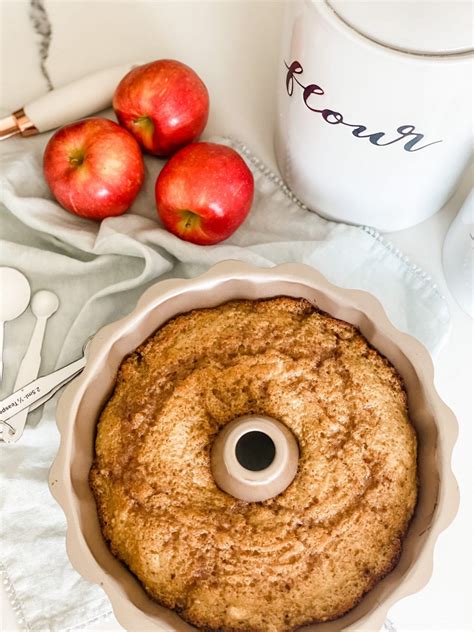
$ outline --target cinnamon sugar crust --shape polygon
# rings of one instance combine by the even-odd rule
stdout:
[[[309,623],[331,620],[349,611],[396,563],[417,499],[417,438],[409,419],[404,385],[393,366],[367,342],[355,327],[319,311],[306,300],[280,297],[261,301],[241,300],[228,302],[216,308],[195,310],[170,320],[121,363],[113,393],[99,419],[90,484],[95,497],[102,530],[113,554],[125,563],[155,600],[173,610],[200,629],[271,632],[289,631]],[[299,443],[300,457],[297,475],[289,487],[275,498],[259,503],[247,503],[231,497],[216,486],[210,468],[210,448],[219,430],[236,417],[257,413],[278,419],[292,430]]]

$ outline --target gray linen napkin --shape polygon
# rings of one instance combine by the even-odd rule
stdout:
[[[378,297],[395,325],[419,338],[432,351],[439,347],[449,330],[448,307],[429,277],[372,229],[333,223],[307,211],[276,176],[240,144],[223,138],[244,156],[255,176],[256,193],[253,208],[244,225],[226,242],[205,248],[181,241],[162,228],[156,216],[153,184],[164,161],[146,158],[147,182],[132,208],[126,215],[97,222],[80,219],[64,211],[52,198],[42,177],[41,160],[47,136],[27,140],[10,141],[4,144],[0,200],[0,264],[20,269],[31,282],[32,290],[51,289],[60,297],[60,308],[47,325],[41,375],[80,356],[85,339],[102,326],[130,312],[141,293],[160,278],[195,276],[220,260],[237,259],[266,267],[286,261],[304,262],[320,270],[328,279],[342,286],[368,290]],[[28,630],[73,630],[110,615],[110,604],[100,588],[83,580],[69,565],[64,546],[65,519],[50,495],[47,486],[48,471],[59,441],[54,420],[55,400],[31,414],[20,443],[1,446],[1,556],[4,581],[21,624]],[[29,309],[20,318],[6,325],[4,357],[5,369],[0,398],[10,393],[35,320]]]

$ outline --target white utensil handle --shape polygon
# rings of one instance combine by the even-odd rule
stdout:
[[[37,377],[41,361],[41,352],[47,319],[43,317],[37,319],[33,333],[27,350],[20,365],[14,387],[16,389],[23,387]],[[9,420],[9,424],[13,429],[13,433],[7,431],[2,437],[5,442],[14,442],[21,437],[26,421],[28,414],[28,407],[20,412]]]
[[[22,388],[36,378],[37,378],[41,363],[41,353],[47,321],[50,315],[38,317],[26,352],[21,362],[15,383],[14,389]],[[28,409],[25,409],[10,419],[9,424],[13,430],[6,433],[3,437],[6,442],[15,441],[19,439],[23,432],[28,414]],[[55,295],[51,295],[56,299]]]
[[[137,62],[118,66],[97,72],[54,90],[25,106],[23,111],[40,132],[45,132],[75,121],[110,107],[114,92],[120,80],[133,68],[141,64]]]
[[[61,383],[55,384],[53,388],[47,393],[30,405],[28,409],[28,413],[30,413],[42,406],[50,399],[62,388],[77,375],[82,371],[84,367],[79,364],[79,368],[69,375]]]
[[[21,363],[14,386],[14,390],[21,388],[36,378],[38,374],[41,362],[41,352],[47,319],[45,318],[38,318],[36,322],[30,342]]]
[[[22,411],[29,408],[32,404],[40,400],[46,401],[47,396],[53,393],[58,385],[63,385],[84,368],[86,362],[85,357],[81,358],[61,368],[50,374],[38,378],[13,393],[0,402],[0,422],[7,422],[13,417]]]

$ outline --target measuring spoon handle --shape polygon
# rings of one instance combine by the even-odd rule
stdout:
[[[17,390],[9,396],[0,401],[0,422],[6,422],[11,418],[26,408],[29,408],[33,403],[49,394],[58,385],[65,382],[83,369],[86,361],[84,356],[81,358],[45,376],[43,376],[31,382],[25,386]],[[9,433],[4,428],[3,438],[5,441]]]
[[[41,350],[43,342],[47,318],[38,318],[35,324],[34,330],[27,349],[19,368],[14,387],[17,390],[29,383],[36,378],[37,378],[41,362]]]

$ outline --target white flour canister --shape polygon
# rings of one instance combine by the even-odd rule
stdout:
[[[372,226],[384,231],[400,230],[420,222],[438,211],[451,195],[472,151],[473,129],[472,113],[473,95],[472,5],[470,1],[412,1],[296,0],[287,5],[278,76],[278,112],[275,141],[278,165],[286,183],[308,207],[331,219]]]

